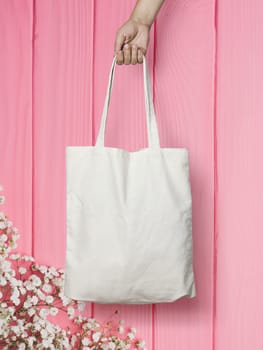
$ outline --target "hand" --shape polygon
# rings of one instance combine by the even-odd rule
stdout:
[[[146,55],[147,50],[149,42],[149,38],[150,26],[146,24],[141,23],[138,21],[130,19],[124,23],[117,31],[115,39],[115,45],[114,49],[116,56],[116,63],[121,65],[124,64],[139,64],[143,63],[143,55]]]

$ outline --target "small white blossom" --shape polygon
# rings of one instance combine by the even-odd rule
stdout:
[[[84,345],[88,345],[92,342],[87,338],[86,337],[82,339],[81,343]]]
[[[67,309],[67,313],[70,319],[73,318],[73,317],[75,313],[75,311],[73,307],[71,306],[70,305]]]
[[[25,301],[23,305],[24,308],[27,309],[31,307],[32,307],[32,303],[31,303],[30,299],[29,299],[25,300]]]
[[[49,315],[49,310],[44,308],[42,308],[39,313],[41,317],[45,318],[45,317]]]
[[[24,267],[19,267],[19,269],[18,270],[21,275],[25,274],[27,271],[28,270]]]
[[[145,349],[145,341],[139,341],[137,344],[137,346],[141,349]]]
[[[92,336],[92,337],[95,342],[99,342],[98,341],[101,335],[101,332],[95,332]]]
[[[29,308],[27,312],[29,316],[33,316],[35,314],[36,310],[32,307],[33,308]]]
[[[134,333],[130,332],[127,334],[128,338],[133,339],[134,339],[135,335],[134,337]]]
[[[5,286],[7,283],[6,277],[5,279],[1,274],[0,276],[0,285]]]
[[[58,308],[54,307],[51,307],[50,309],[50,313],[53,317],[54,316],[58,313]]]
[[[122,334],[124,331],[124,327],[123,326],[119,326],[118,328],[118,332]]]
[[[42,288],[46,293],[50,293],[52,290],[52,288],[50,284],[45,283]]]
[[[34,258],[30,256],[24,255],[23,258],[23,260],[28,261],[32,261],[33,263],[34,259]]]
[[[83,311],[84,310],[86,306],[86,302],[82,301],[78,301],[77,304],[78,309],[79,311]]]
[[[131,331],[134,335],[135,334],[137,330],[135,329],[137,328],[133,327],[132,326]]]
[[[53,296],[49,295],[46,297],[46,302],[49,304],[51,304],[54,300]]]

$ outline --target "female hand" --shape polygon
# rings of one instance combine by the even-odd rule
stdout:
[[[117,30],[114,49],[116,57],[116,63],[121,65],[124,64],[141,64],[143,61],[143,55],[146,55],[147,50],[149,42],[150,25],[142,23],[139,21],[130,18]]]

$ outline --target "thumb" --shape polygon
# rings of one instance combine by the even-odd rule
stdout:
[[[116,35],[115,43],[114,50],[116,54],[119,50],[122,50],[122,47],[126,40],[126,35],[124,33],[120,33]]]

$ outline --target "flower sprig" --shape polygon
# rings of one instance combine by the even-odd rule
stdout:
[[[113,318],[106,322],[100,322],[94,318],[79,314],[86,309],[86,302],[69,298],[64,295],[64,270],[49,266],[38,264],[32,256],[10,252],[17,247],[17,241],[20,236],[17,229],[4,213],[0,211],[0,348],[4,350],[15,349],[22,350],[45,349],[56,350],[69,349],[86,350],[110,350],[145,349],[145,342],[137,338],[135,328],[124,327],[124,320],[115,320],[114,317],[120,313],[116,310]],[[64,329],[49,319],[60,314],[65,313],[70,324]],[[0,204],[5,203],[5,197],[0,195]],[[0,192],[4,188],[0,186]]]

